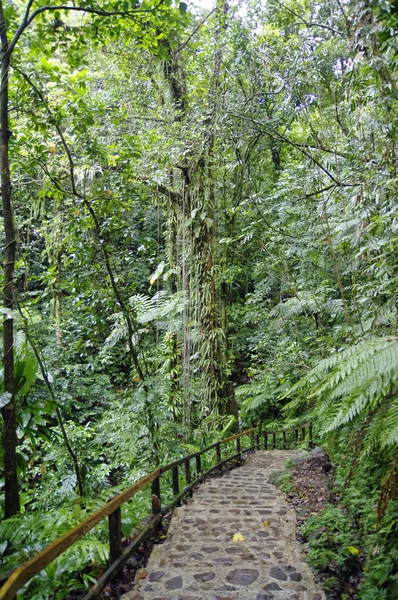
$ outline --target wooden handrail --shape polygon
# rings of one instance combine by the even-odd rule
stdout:
[[[114,513],[122,505],[134,495],[156,479],[163,473],[183,463],[214,448],[219,444],[223,444],[249,434],[254,430],[247,430],[234,435],[219,442],[216,442],[210,446],[196,453],[187,456],[166,466],[158,468],[150,473],[127,489],[119,494],[74,528],[69,531],[49,545],[27,562],[15,570],[9,578],[0,589],[0,600],[14,600],[17,591],[34,576],[38,573],[81,538],[96,525]]]
[[[161,473],[164,473],[184,463],[187,459],[191,459],[195,458],[212,449],[217,447],[219,445],[223,445],[227,443],[235,440],[239,438],[250,434],[255,431],[255,428],[250,428],[252,429],[245,430],[234,435],[212,444],[201,450],[191,454],[186,455],[182,458],[175,461],[167,465],[159,467]]]
[[[134,495],[145,487],[155,479],[159,474],[159,468],[152,472],[115,497],[74,528],[67,532],[48,546],[22,566],[17,568],[0,590],[0,600],[13,600],[17,591],[29,580],[82,537],[96,525],[107,517]]]
[[[264,444],[267,449],[267,435],[273,435],[273,447],[276,447],[275,439],[277,434],[284,433],[284,443],[286,447],[286,432],[296,431],[296,445],[298,441],[298,431],[308,429],[310,433],[310,441],[312,441],[312,425],[307,423],[290,429],[273,432],[258,432],[256,428],[252,428],[225,438],[197,452],[185,456],[174,462],[156,469],[113,498],[107,503],[75,527],[49,545],[27,562],[13,571],[9,578],[0,589],[0,600],[14,600],[17,592],[26,583],[81,538],[96,525],[108,517],[109,519],[111,552],[113,562],[103,577],[86,596],[87,599],[97,597],[105,585],[122,566],[136,546],[136,542],[129,546],[122,554],[120,540],[121,536],[120,527],[120,507],[147,485],[152,483],[152,506],[153,514],[152,525],[146,527],[138,538],[137,542],[150,532],[150,528],[159,525],[162,515],[180,501],[186,495],[206,476],[215,470],[234,460],[240,461],[243,453],[260,448],[259,437],[264,435]],[[160,478],[162,474],[171,470],[173,475],[173,482],[174,500],[166,507],[161,508],[160,495]],[[212,449],[216,450],[217,464],[201,474],[201,456]],[[236,453],[221,461],[221,446],[236,440]],[[178,473],[178,467],[184,464],[186,484],[182,491],[179,490]],[[244,450],[241,449],[241,439],[245,436],[250,436],[252,445]],[[195,459],[196,469],[195,481],[191,481],[190,459]]]

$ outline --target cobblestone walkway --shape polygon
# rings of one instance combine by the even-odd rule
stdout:
[[[162,545],[155,546],[146,569],[137,573],[135,589],[124,596],[124,600],[325,600],[324,594],[315,583],[310,569],[303,561],[300,548],[295,536],[295,513],[286,503],[281,492],[269,481],[272,472],[283,469],[285,462],[304,453],[297,451],[281,451],[275,450],[258,452],[248,457],[244,466],[231,470],[222,477],[210,480],[201,485],[187,505],[175,510],[170,525],[166,542]],[[244,541],[232,541],[236,533],[242,534]]]

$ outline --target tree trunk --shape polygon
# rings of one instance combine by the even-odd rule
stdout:
[[[14,368],[14,326],[12,313],[14,306],[14,271],[16,248],[16,237],[11,198],[11,179],[9,163],[9,139],[11,134],[9,128],[8,86],[9,80],[10,58],[8,46],[6,23],[4,19],[3,6],[0,0],[0,15],[1,63],[0,120],[0,155],[1,185],[3,216],[5,236],[4,281],[3,302],[5,311],[3,328],[4,374],[4,391],[8,396],[8,403],[2,408],[3,424],[3,439],[5,482],[5,519],[13,516],[20,510],[16,450],[17,446]]]

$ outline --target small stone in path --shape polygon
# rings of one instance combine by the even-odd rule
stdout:
[[[243,585],[247,586],[254,582],[258,578],[259,574],[258,570],[252,569],[236,569],[229,572],[226,577],[227,581],[234,584]]]
[[[219,548],[216,546],[209,546],[207,547],[201,547],[202,552],[211,553],[217,552]]]
[[[194,579],[199,582],[206,582],[211,580],[215,578],[215,573],[211,572],[206,572],[208,573],[194,574]]]
[[[288,578],[286,574],[281,568],[277,567],[272,567],[270,570],[270,575],[274,578],[282,581],[286,581]]]
[[[165,587],[169,590],[174,590],[181,589],[182,587],[182,578],[180,575],[169,580],[165,583]]]
[[[165,571],[154,571],[149,574],[149,581],[153,582],[158,580],[165,575]]]
[[[275,582],[271,582],[263,587],[267,590],[272,590],[276,591],[277,590],[281,590],[280,586]]]

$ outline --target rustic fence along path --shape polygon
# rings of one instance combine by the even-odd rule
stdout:
[[[137,572],[135,589],[124,596],[124,600],[324,600],[324,594],[316,585],[309,567],[304,563],[295,533],[295,512],[287,506],[282,493],[270,481],[271,472],[282,469],[287,460],[305,454],[298,450],[272,450],[258,452],[249,456],[245,466],[230,471],[221,478],[210,480],[203,484],[186,505],[175,510],[165,543],[154,548],[147,567]]]
[[[163,515],[167,513],[187,496],[192,494],[194,487],[215,470],[222,470],[223,466],[229,464],[240,464],[244,454],[261,448],[274,450],[278,448],[285,450],[296,447],[301,443],[312,444],[312,424],[306,424],[278,432],[265,432],[260,429],[250,429],[231,436],[172,463],[158,468],[112,499],[105,505],[44,549],[25,564],[6,575],[8,578],[0,589],[0,600],[14,600],[18,591],[31,579],[102,521],[108,517],[109,530],[110,564],[108,569],[89,592],[84,596],[83,600],[92,600],[99,597],[106,584],[112,580],[133,553],[160,523]],[[122,548],[122,515],[121,508],[131,498],[149,485],[151,486],[151,504],[152,512],[147,523],[131,545],[126,548]],[[166,505],[162,503],[163,489],[171,484],[173,499]],[[163,474],[170,474],[171,483],[161,480]],[[0,577],[0,582],[4,581],[5,577]]]

